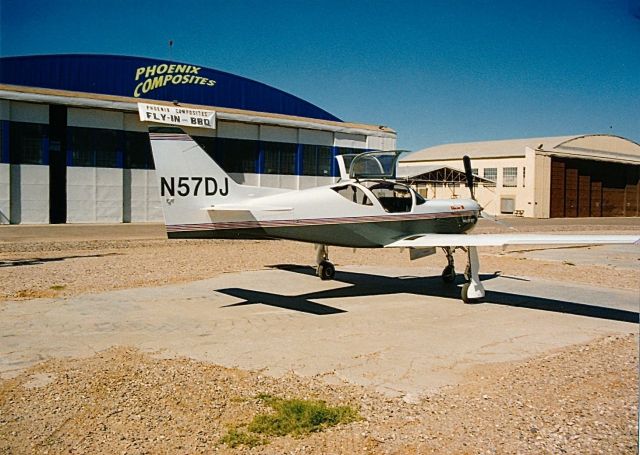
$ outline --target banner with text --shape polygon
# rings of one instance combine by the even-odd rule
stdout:
[[[172,106],[138,103],[139,116],[141,121],[160,123],[180,126],[216,129],[216,115],[215,111],[200,109],[185,108],[178,106]]]

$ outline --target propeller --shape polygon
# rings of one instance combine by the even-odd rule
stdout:
[[[477,202],[475,197],[474,182],[474,177],[471,164],[471,160],[468,155],[463,156],[463,161],[467,185],[469,189],[470,193],[472,199]],[[479,215],[480,217],[491,221],[507,228],[514,230],[515,228],[506,223],[502,221],[498,220],[496,215],[489,214],[485,212],[483,207],[481,207]]]
[[[469,156],[465,155],[463,158],[465,173],[467,183],[472,199],[475,200],[474,183],[474,178],[472,169],[471,165],[471,161]]]

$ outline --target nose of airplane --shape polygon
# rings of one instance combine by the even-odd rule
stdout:
[[[477,212],[481,212],[482,208],[478,202],[472,199],[468,199],[466,200],[465,200],[463,205],[466,210]]]

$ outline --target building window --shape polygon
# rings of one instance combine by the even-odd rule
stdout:
[[[95,153],[93,149],[93,142],[91,136],[91,130],[84,128],[68,128],[71,133],[70,143],[71,145],[71,161],[69,164],[73,166],[90,167],[95,166]]]
[[[504,167],[503,170],[503,187],[517,187],[517,173],[518,167]]]
[[[338,155],[353,154],[359,154],[364,152],[368,150],[346,147],[335,147],[337,156]]]
[[[478,168],[472,168],[472,174],[474,175],[478,175]]]
[[[109,168],[122,167],[118,162],[118,153],[122,148],[120,146],[121,132],[114,130],[100,129],[95,131],[94,140],[96,167],[104,167]]]
[[[264,152],[264,174],[296,175],[296,152],[297,144],[274,142],[262,142],[262,148]]]
[[[131,169],[153,169],[154,165],[152,155],[148,133],[138,132],[130,132],[128,131],[124,133],[125,135],[125,145],[124,149],[125,163],[125,167]]]
[[[214,159],[226,172],[235,173],[257,173],[257,165],[259,153],[259,141],[239,139],[221,138],[216,138],[214,148],[210,154]]]
[[[497,176],[497,168],[484,168],[484,172],[483,177],[488,180],[490,180],[493,182],[486,182],[483,186],[490,187],[494,187],[496,186]]]
[[[347,174],[349,175],[351,162],[352,162],[356,155],[369,151],[368,149],[364,149],[345,147],[335,147],[336,155],[346,155],[343,160]],[[336,173],[337,171],[337,167],[336,165]]]
[[[313,145],[305,144],[302,147],[302,162],[303,164],[302,175],[313,176],[331,176],[331,166],[333,158],[332,149],[330,146]]]
[[[217,138],[213,137],[203,136],[192,136],[192,138],[207,154],[211,158],[221,167],[226,170],[223,164],[223,158],[222,153],[218,152],[217,142]]]
[[[9,141],[10,162],[13,164],[26,164],[43,165],[48,164],[46,159],[45,146],[47,135],[47,126],[42,124],[18,122],[10,122]]]
[[[97,167],[114,168],[121,167],[121,132],[117,130],[101,129],[77,127],[70,127],[70,132],[71,166],[86,167]]]

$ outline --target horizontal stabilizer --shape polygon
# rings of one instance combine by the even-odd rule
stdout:
[[[421,235],[413,235],[387,245],[384,247],[395,248],[455,247],[480,246],[532,245],[587,245],[610,244],[640,244],[640,235],[601,235],[549,234],[433,234],[423,234]]]

